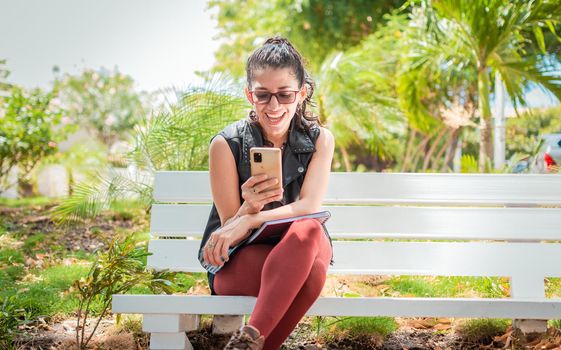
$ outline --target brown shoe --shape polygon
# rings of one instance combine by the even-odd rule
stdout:
[[[261,336],[259,331],[254,327],[250,325],[245,325],[239,330],[234,333],[229,341],[225,346],[224,350],[262,350],[264,343],[264,336]]]

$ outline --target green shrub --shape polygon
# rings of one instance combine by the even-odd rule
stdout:
[[[55,153],[57,149],[57,143],[63,139],[66,128],[60,127],[62,111],[52,103],[54,92],[45,93],[40,89],[35,89],[28,92],[19,87],[13,87],[9,96],[0,104],[0,188],[8,188],[16,184],[8,183],[8,175],[13,168],[17,167],[19,171],[18,180],[20,184],[28,181],[28,176],[41,159]]]
[[[506,146],[507,158],[517,153],[522,154],[531,154],[541,135],[543,134],[561,132],[561,107],[553,107],[555,108],[537,109],[532,109],[523,113],[518,117],[507,119],[506,130],[506,138],[507,142]]]
[[[78,75],[67,74],[55,81],[55,87],[59,92],[59,97],[64,107],[77,124],[94,132],[100,141],[109,146],[119,139],[127,139],[137,123],[148,114],[145,94],[135,91],[133,78],[116,70],[112,71],[103,68],[98,70],[86,69]]]

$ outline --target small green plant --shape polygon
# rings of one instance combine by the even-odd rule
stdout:
[[[17,327],[25,318],[25,311],[17,306],[15,302],[15,296],[4,298],[0,297],[0,349],[11,349],[13,346],[13,340],[17,332]]]
[[[76,281],[73,286],[77,292],[79,301],[76,332],[76,343],[80,349],[85,349],[93,336],[103,317],[109,308],[113,294],[122,294],[139,285],[144,285],[148,287],[155,293],[165,292],[170,293],[174,292],[173,274],[166,271],[156,271],[146,270],[144,261],[146,256],[150,255],[144,245],[138,245],[130,235],[123,240],[114,239],[107,243],[107,252],[99,252],[86,277]],[[93,303],[101,304],[101,309],[94,327],[88,337],[85,333],[85,325],[91,312],[90,308]]]
[[[456,330],[464,339],[470,342],[490,342],[495,336],[504,334],[511,321],[507,319],[469,319],[457,324]]]

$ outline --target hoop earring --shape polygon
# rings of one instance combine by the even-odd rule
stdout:
[[[251,110],[249,114],[249,117],[251,121],[256,122],[258,121],[258,118],[256,114],[255,110]]]

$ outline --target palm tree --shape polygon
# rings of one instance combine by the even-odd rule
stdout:
[[[354,170],[352,163],[359,163],[369,157],[383,163],[391,163],[400,155],[402,147],[400,140],[406,132],[406,120],[398,106],[395,90],[395,49],[398,43],[395,36],[396,27],[403,26],[404,16],[388,20],[388,25],[368,37],[358,46],[343,52],[334,52],[324,61],[317,79],[318,87],[319,113],[335,136],[338,154],[340,152],[344,170],[349,171]],[[351,152],[357,159],[351,160]]]
[[[476,72],[471,84],[476,85],[480,135],[479,165],[482,170],[485,164],[490,161],[492,153],[492,139],[490,98],[493,78],[498,73],[504,83],[508,94],[516,107],[526,104],[524,93],[529,86],[536,85],[551,92],[561,99],[561,81],[556,61],[547,55],[542,28],[547,28],[556,36],[555,26],[561,24],[561,2],[554,0],[421,0],[412,12],[421,11],[426,19],[426,33],[431,39],[431,55],[426,56],[424,64],[419,67],[432,67],[433,72],[446,70],[453,66]],[[539,49],[532,48],[533,43],[537,43]],[[535,40],[528,39],[531,34],[535,36]]]
[[[116,200],[128,198],[132,195],[140,200],[147,210],[152,202],[152,183],[154,172],[161,170],[202,170],[207,168],[208,160],[208,144],[212,136],[225,126],[247,115],[247,103],[241,95],[242,89],[224,77],[215,76],[209,78],[204,85],[192,87],[183,92],[172,89],[164,94],[166,98],[162,107],[136,127],[134,136],[135,148],[123,158],[130,171],[119,171],[99,172],[92,175],[88,181],[76,185],[73,194],[65,200],[55,209],[54,216],[55,220],[61,223],[94,217]]]

